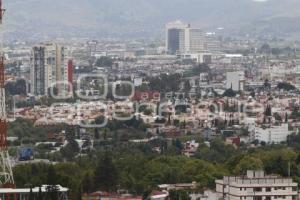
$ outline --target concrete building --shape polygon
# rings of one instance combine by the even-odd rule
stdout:
[[[69,189],[61,186],[59,185],[54,186],[46,185],[42,185],[41,187],[29,188],[17,188],[19,189],[11,188],[0,188],[0,199],[24,199],[28,199],[31,197],[29,196],[34,196],[33,198],[39,195],[40,191],[42,193],[48,193],[49,189],[51,188],[55,188],[57,192],[57,200],[67,200],[69,199],[68,196]]]
[[[245,63],[247,58],[241,54],[224,54],[217,58],[219,63],[228,64],[240,64]]]
[[[214,35],[204,33],[202,29],[196,28],[191,28],[190,24],[186,24],[180,21],[176,21],[170,23],[166,25],[166,49],[169,54],[188,54],[207,53],[211,53],[216,54],[220,53],[221,49],[221,45],[220,41],[215,38]]]
[[[189,24],[186,24],[179,21],[175,21],[177,22],[173,22],[166,25],[166,48],[167,52],[171,54],[186,53],[196,53],[203,52],[205,51],[204,46],[205,35],[203,31],[200,29],[195,28],[191,28]]]
[[[288,124],[282,124],[278,126],[262,127],[255,127],[252,132],[252,140],[257,140],[260,142],[264,142],[268,144],[272,144],[272,143],[276,144],[287,141],[287,138],[290,133],[290,132],[288,129]]]
[[[204,46],[205,50],[210,53],[215,54],[220,54],[221,52],[221,42],[216,38],[214,34],[207,34],[205,35]]]
[[[67,78],[64,78],[65,74],[65,56],[64,47],[57,44],[51,44],[43,44],[36,46],[34,46],[32,50],[30,75],[31,77],[31,93],[35,95],[48,95],[48,90],[52,85],[58,81],[62,81]]]
[[[230,88],[235,91],[242,91],[244,90],[245,80],[245,76],[243,71],[236,71],[232,72],[227,72],[226,75],[226,89],[230,89]]]
[[[179,58],[183,60],[191,60],[197,63],[200,63],[211,64],[212,60],[212,55],[209,53],[183,53],[177,56],[179,57]]]
[[[263,171],[247,171],[247,176],[231,177],[225,177],[221,180],[216,180],[216,191],[220,199],[231,200],[284,200],[294,200],[298,199],[298,184],[291,179],[293,178],[285,178],[277,176],[269,176],[265,175]]]
[[[205,36],[204,32],[201,29],[193,28],[189,27],[185,29],[184,39],[185,45],[181,50],[181,52],[189,52],[194,53],[203,52],[206,50],[205,47]]]
[[[183,47],[179,47],[184,44],[183,39],[184,30],[188,27],[188,25],[180,21],[176,21],[174,22],[168,23],[166,26],[166,48],[167,52],[174,55],[179,52],[179,50]]]

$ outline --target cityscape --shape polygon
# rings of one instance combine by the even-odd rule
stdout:
[[[80,1],[76,0],[0,0],[0,200],[300,200],[300,72],[300,0],[291,0],[100,0]]]

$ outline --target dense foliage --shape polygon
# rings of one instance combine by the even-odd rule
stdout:
[[[225,143],[222,137],[213,139],[207,144],[200,135],[189,135],[177,138],[170,142],[162,137],[147,143],[133,143],[128,140],[139,129],[143,132],[144,127],[141,121],[134,119],[122,124],[111,121],[105,129],[96,129],[90,134],[95,134],[94,148],[83,153],[75,141],[75,129],[63,125],[56,127],[47,127],[41,128],[33,126],[31,121],[18,119],[10,125],[9,133],[21,139],[25,137],[32,138],[41,137],[45,131],[60,131],[63,127],[66,131],[68,144],[60,149],[60,151],[47,156],[51,161],[61,161],[55,164],[29,164],[19,165],[14,168],[15,179],[18,187],[39,186],[43,184],[58,184],[71,189],[72,199],[80,199],[81,194],[100,190],[109,191],[114,191],[118,189],[127,189],[130,193],[141,194],[147,194],[159,184],[170,183],[186,183],[197,182],[199,190],[215,187],[215,180],[225,175],[233,174],[238,175],[243,174],[249,169],[263,169],[269,174],[279,174],[285,176],[291,175],[300,184],[300,136],[296,134],[289,137],[288,144],[275,145],[250,148],[243,144],[238,148]],[[194,139],[201,144],[193,159],[181,155],[183,142]],[[159,147],[161,152],[154,152],[152,147]],[[176,196],[184,196],[184,192],[172,194]],[[127,139],[123,139],[126,134]]]
[[[96,64],[95,65],[99,67],[112,67],[113,63],[113,60],[109,57],[104,56],[100,57],[100,58],[96,60]]]
[[[291,83],[284,82],[280,82],[282,83],[278,83],[277,88],[281,90],[290,91],[290,90],[294,90],[297,88],[295,86],[290,84]]]
[[[299,151],[282,146],[264,147],[248,150],[236,149],[217,139],[212,142],[210,147],[206,146],[202,143],[195,158],[188,158],[175,153],[172,155],[167,151],[160,155],[150,153],[144,149],[130,146],[110,151],[106,150],[84,156],[79,157],[73,161],[54,165],[41,164],[21,165],[14,168],[15,178],[18,186],[22,187],[30,184],[36,186],[47,183],[48,184],[58,183],[71,189],[73,195],[78,196],[82,192],[90,192],[99,190],[112,191],[119,189],[128,189],[131,193],[144,194],[154,188],[159,184],[166,183],[180,183],[184,182],[189,183],[196,181],[200,188],[215,188],[214,180],[225,175],[234,174],[243,174],[249,169],[263,169],[268,173],[273,173],[287,176],[289,165],[291,174],[296,181],[300,182],[300,156]]]

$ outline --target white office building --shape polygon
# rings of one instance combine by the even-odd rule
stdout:
[[[166,25],[166,49],[168,53],[173,54],[192,53],[196,53],[205,52],[205,34],[202,30],[197,28],[193,28],[188,24],[183,23],[179,21],[175,21],[177,22],[173,22]]]
[[[214,34],[212,34],[206,33],[205,38],[204,47],[207,52],[214,54],[220,54],[221,52],[221,44],[220,40],[218,40]]]
[[[232,72],[227,72],[226,75],[226,89],[230,89],[230,88],[235,91],[242,91],[244,90],[245,80],[245,76],[243,71],[236,71]]]
[[[228,200],[289,200],[294,200],[298,199],[298,184],[291,179],[293,178],[285,178],[278,176],[269,176],[265,175],[263,171],[248,171],[246,176],[230,177],[225,177],[221,180],[216,180],[216,191],[218,194],[218,198]]]
[[[264,142],[268,144],[272,144],[272,143],[276,144],[287,141],[288,135],[290,135],[290,131],[288,129],[288,124],[280,124],[282,125],[274,126],[274,125],[267,127],[255,127],[252,132],[252,140],[257,140],[260,142]]]

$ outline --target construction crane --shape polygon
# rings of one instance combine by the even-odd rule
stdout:
[[[0,187],[12,187],[14,184],[14,180],[13,176],[11,163],[8,151],[7,144],[7,117],[6,113],[5,94],[5,72],[4,59],[3,52],[1,52],[0,55]],[[2,0],[0,0],[0,26],[2,26],[3,15],[5,10],[2,7]]]

